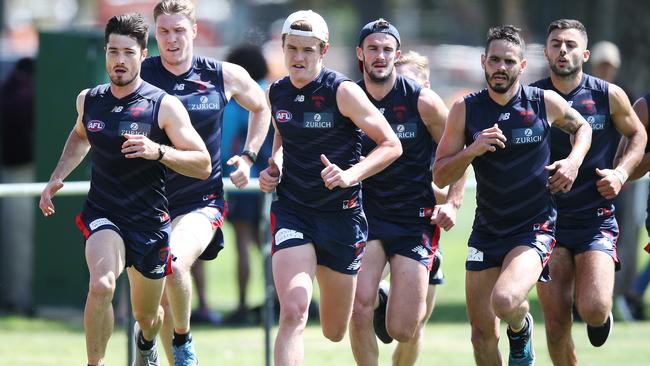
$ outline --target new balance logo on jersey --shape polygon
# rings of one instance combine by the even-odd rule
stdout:
[[[379,108],[380,113],[381,113],[383,116],[385,112],[385,108],[383,107],[381,108]]]
[[[174,91],[183,91],[185,87],[185,84],[181,83],[182,84],[175,84],[173,88]]]
[[[297,95],[294,100],[294,102],[304,102],[305,100],[305,96],[303,95]]]
[[[498,121],[500,121],[509,120],[510,117],[510,113],[501,113],[498,119]]]
[[[568,101],[569,106],[572,107],[573,101]]]
[[[149,272],[152,274],[163,274],[165,273],[165,269],[166,265],[164,264],[160,264],[162,265],[158,265],[151,271]]]
[[[468,250],[467,261],[473,261],[482,262],[483,260],[483,256],[484,256],[483,252],[478,250],[478,249],[472,247],[468,247]]]
[[[123,106],[114,106],[112,110],[111,109],[111,113],[118,113],[122,112],[123,108]]]
[[[427,250],[421,245],[420,245],[410,250],[413,252],[418,254],[422,258],[427,258],[429,255]]]

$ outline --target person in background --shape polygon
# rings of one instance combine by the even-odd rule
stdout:
[[[615,201],[616,211],[616,216],[619,226],[619,237],[617,243],[617,253],[622,265],[620,270],[615,275],[614,296],[616,305],[624,321],[631,321],[635,319],[630,310],[630,306],[634,307],[634,304],[627,304],[625,297],[628,290],[632,285],[637,272],[637,262],[638,246],[640,231],[643,224],[644,207],[643,203],[648,192],[647,186],[635,181],[630,181],[625,184]],[[620,51],[616,44],[609,41],[598,41],[590,49],[591,53],[589,63],[591,75],[611,83],[617,82],[617,78],[622,62]],[[629,93],[629,89],[621,85],[630,101],[634,101],[634,96]]]
[[[35,82],[35,60],[31,58],[21,58],[16,63],[13,69],[3,84],[0,92],[1,150],[1,158],[0,183],[18,183],[33,182],[35,178],[34,153],[34,104]],[[0,308],[13,312],[28,314],[32,313],[32,294],[34,243],[34,206],[32,197],[5,197],[0,200],[0,222],[3,228],[12,228],[0,231],[0,278],[12,278],[3,284],[3,289],[0,295]]]
[[[224,324],[237,325],[250,324],[253,320],[247,302],[247,293],[250,274],[250,260],[249,251],[252,245],[260,248],[260,237],[261,211],[265,194],[258,192],[240,192],[234,191],[227,193],[229,211],[227,219],[233,226],[236,241],[237,257],[238,306],[233,313],[224,318]],[[249,116],[249,112],[234,101],[230,101],[225,108],[222,135],[222,162],[225,172],[228,167],[226,163],[231,156],[242,150],[246,139]],[[246,44],[234,47],[226,57],[225,61],[242,66],[259,85],[262,89],[266,89],[268,85],[265,79],[268,73],[267,63],[260,47],[252,44]],[[269,131],[266,140],[260,149],[256,163],[251,167],[250,178],[257,178],[271,155],[272,137],[273,132]]]

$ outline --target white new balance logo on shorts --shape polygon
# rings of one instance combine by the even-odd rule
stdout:
[[[483,252],[478,250],[478,249],[472,247],[468,247],[468,250],[467,261],[473,261],[482,262],[483,260]]]

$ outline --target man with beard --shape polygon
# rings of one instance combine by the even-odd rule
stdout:
[[[558,192],[555,196],[558,214],[556,230],[556,246],[548,264],[552,281],[547,283],[538,283],[537,289],[544,313],[548,349],[555,365],[577,365],[575,348],[571,337],[572,313],[574,298],[578,313],[587,324],[587,331],[590,342],[597,347],[604,344],[612,328],[613,317],[611,313],[614,282],[614,271],[620,267],[616,252],[616,244],[619,232],[614,212],[613,200],[642,157],[647,138],[644,128],[634,112],[624,91],[616,85],[583,73],[583,65],[589,58],[586,28],[578,20],[560,19],[549,24],[544,53],[548,61],[551,72],[550,76],[531,85],[544,89],[555,91],[570,103],[589,123],[593,131],[592,143],[570,192]],[[551,160],[565,158],[572,148],[570,138],[560,130],[552,129]],[[622,134],[627,140],[616,153]]]
[[[111,82],[80,92],[76,103],[78,115],[75,125],[67,140],[61,157],[47,185],[42,192],[39,205],[45,217],[55,213],[52,197],[63,185],[63,181],[92,148],[92,168],[91,187],[82,213],[77,216],[77,224],[85,237],[85,255],[90,274],[89,287],[84,316],[88,365],[103,365],[106,348],[113,328],[113,311],[111,303],[118,278],[126,266],[130,283],[133,314],[135,319],[136,353],[134,365],[159,365],[155,340],[162,323],[164,313],[160,303],[166,276],[171,273],[172,256],[169,249],[170,221],[165,193],[165,177],[168,168],[185,175],[206,179],[211,171],[210,157],[200,136],[192,127],[188,114],[180,101],[141,79],[140,66],[146,55],[148,28],[141,14],[133,13],[114,17],[108,20],[105,32],[106,68]]]
[[[488,31],[485,52],[481,58],[488,88],[469,95],[455,103],[451,108],[442,140],[438,147],[434,169],[434,181],[438,186],[443,187],[459,179],[469,164],[473,164],[477,185],[477,204],[473,229],[468,242],[469,248],[466,263],[466,298],[468,315],[472,329],[472,340],[476,364],[491,365],[504,363],[498,348],[500,318],[508,324],[507,333],[510,345],[509,365],[532,365],[534,361],[532,338],[533,320],[529,312],[528,294],[537,281],[547,279],[546,265],[554,244],[555,207],[551,194],[570,191],[580,165],[589,148],[592,131],[583,117],[555,92],[521,85],[520,78],[525,69],[524,42],[515,26],[507,25],[492,28]],[[551,124],[572,135],[574,142],[573,148],[566,158],[550,163],[550,136]]]
[[[395,62],[400,56],[401,39],[397,28],[383,18],[366,24],[361,30],[356,51],[363,77],[358,83],[375,106],[383,113],[400,140],[403,152],[402,156],[384,170],[363,182],[363,204],[368,222],[368,241],[363,261],[363,270],[359,273],[350,328],[350,340],[356,362],[360,365],[376,364],[378,360],[378,349],[373,327],[374,310],[377,304],[377,291],[384,267],[389,261],[391,272],[391,290],[388,296],[388,308],[380,308],[385,323],[374,325],[386,328],[388,335],[402,344],[417,344],[425,320],[428,273],[432,267],[440,233],[437,221],[450,221],[461,202],[457,195],[463,191],[456,188],[453,203],[437,206],[432,187],[431,163],[434,141],[439,141],[443,133],[448,110],[439,96],[430,89],[424,88],[414,80],[396,74]],[[376,144],[365,136],[362,147],[362,155],[368,154]],[[462,187],[464,180],[455,183]]]

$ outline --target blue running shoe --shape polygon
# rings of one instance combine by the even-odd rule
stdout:
[[[194,344],[192,340],[191,340],[180,346],[172,346],[172,351],[174,359],[174,366],[195,366],[199,364],[195,349]]]
[[[508,340],[509,338],[510,350],[508,364],[510,366],[534,366],[534,350],[532,346],[533,322],[532,314],[528,313],[525,318],[526,324],[520,332],[515,333],[508,327],[507,332]]]
[[[595,347],[600,347],[605,343],[611,332],[613,327],[613,317],[611,311],[604,325],[594,327],[587,325],[587,332],[590,343]]]

